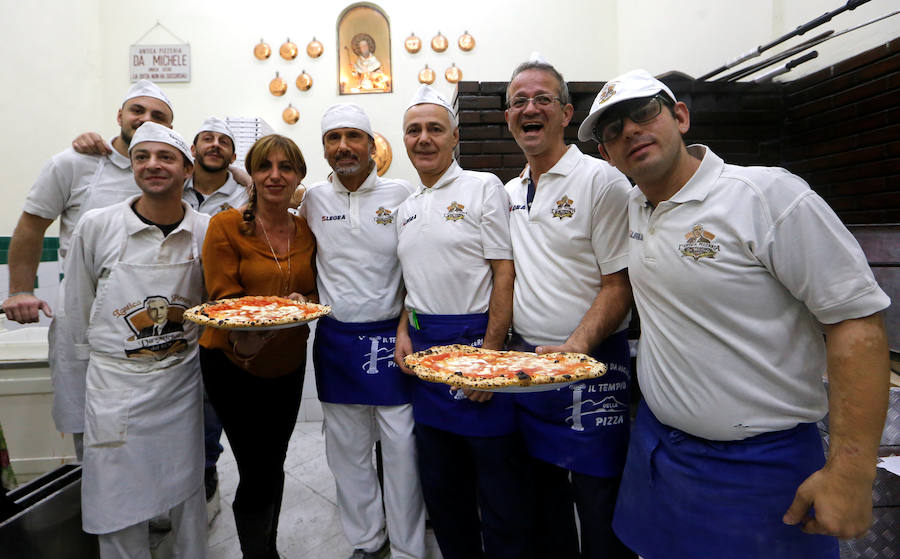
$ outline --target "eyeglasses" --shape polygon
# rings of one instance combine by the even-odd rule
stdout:
[[[530,98],[521,96],[515,97],[509,100],[508,103],[509,108],[518,110],[523,109],[527,106],[529,102],[533,102],[536,107],[546,107],[556,101],[561,101],[559,97],[546,94],[541,94]]]
[[[597,124],[593,129],[593,138],[600,143],[606,143],[611,142],[618,138],[622,132],[624,127],[624,118],[626,117],[633,122],[639,124],[647,122],[657,117],[662,112],[662,107],[665,103],[664,98],[659,95],[655,95],[649,99],[638,104],[623,108],[623,110],[617,112],[616,116],[611,120],[605,119]]]

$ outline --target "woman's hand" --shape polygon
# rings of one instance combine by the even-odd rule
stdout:
[[[243,359],[249,359],[255,356],[262,348],[276,333],[270,330],[264,331],[244,331],[232,330],[229,335],[229,340],[232,342],[234,351],[238,358]]]
[[[301,294],[296,292],[291,292],[293,293],[289,294],[287,298],[288,298],[295,301],[304,302],[308,302],[309,300],[308,298]]]

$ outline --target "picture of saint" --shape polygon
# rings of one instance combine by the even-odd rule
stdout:
[[[392,91],[392,74],[390,28],[387,18],[380,9],[370,4],[359,3],[347,7],[338,18],[338,32],[337,43],[339,55],[338,66],[338,90],[341,95],[352,94],[387,93]]]

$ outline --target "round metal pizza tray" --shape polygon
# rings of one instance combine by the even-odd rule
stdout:
[[[479,390],[502,393],[523,393],[544,392],[558,389],[566,387],[576,382],[574,381],[568,381],[544,384],[540,384],[525,386],[512,386],[492,388],[479,388]]]

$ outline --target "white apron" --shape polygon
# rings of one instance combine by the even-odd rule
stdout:
[[[85,378],[82,372],[83,368],[74,366],[76,362],[73,342],[69,331],[66,326],[64,288],[64,278],[59,284],[54,310],[54,317],[51,322],[48,334],[49,352],[49,364],[54,392],[52,414],[57,430],[64,433],[80,433],[84,431]],[[79,220],[88,210],[107,207],[141,193],[132,178],[130,185],[123,184],[122,178],[108,157],[102,157],[90,181],[90,187],[86,197],[79,210]],[[58,262],[60,273],[64,273],[65,255],[61,254]],[[112,172],[103,174],[108,165],[113,167]]]
[[[139,265],[122,262],[128,240],[126,235],[118,260],[107,279],[100,284],[92,310],[88,336],[91,352],[86,381],[84,464],[82,487],[83,529],[89,533],[110,533],[160,515],[186,499],[203,485],[202,399],[198,353],[198,326],[187,321],[174,330],[173,307],[187,308],[201,302],[203,286],[198,239],[193,240],[191,260],[173,264],[157,265]],[[141,334],[149,319],[143,304],[147,296],[162,296],[168,298],[170,324],[164,334]]]

